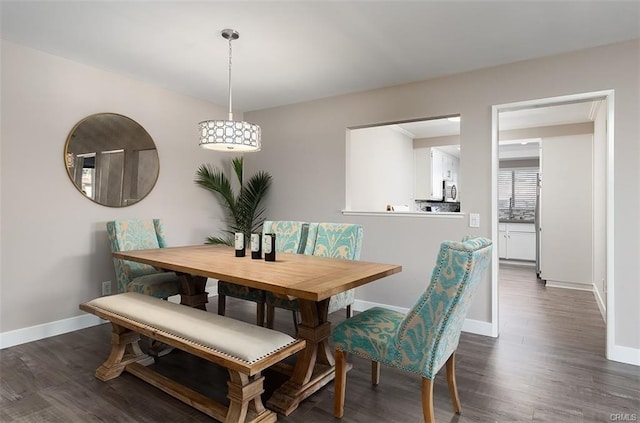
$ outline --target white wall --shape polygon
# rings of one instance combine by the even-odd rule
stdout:
[[[377,260],[403,265],[403,272],[368,285],[357,291],[357,299],[409,308],[428,283],[440,240],[459,239],[465,234],[491,236],[491,105],[611,89],[615,89],[615,180],[625,185],[616,184],[614,245],[615,251],[616,326],[614,344],[635,350],[640,349],[640,288],[638,283],[640,248],[640,224],[636,214],[640,207],[640,153],[638,119],[640,114],[639,85],[640,42],[636,40],[572,53],[496,67],[410,84],[247,113],[246,118],[261,125],[263,130],[263,151],[247,157],[247,165],[267,170],[274,175],[274,186],[268,206],[270,218],[356,222],[364,224],[363,260]],[[340,211],[344,207],[345,189],[345,128],[364,125],[461,113],[461,164],[460,184],[464,187],[463,213],[480,213],[480,228],[468,228],[468,218],[453,219],[388,216],[343,216]],[[469,314],[469,318],[482,322],[491,322],[491,287],[488,278],[480,286]],[[302,143],[299,133],[307,134]]]
[[[223,226],[221,210],[211,194],[196,186],[193,181],[198,166],[204,162],[219,163],[220,154],[200,149],[197,144],[197,123],[206,118],[225,118],[225,108],[11,43],[1,41],[1,209],[0,333],[83,315],[78,309],[78,304],[101,294],[101,282],[115,278],[104,222],[115,218],[156,217],[164,220],[168,242],[173,245],[197,244]],[[81,195],[68,178],[63,159],[64,142],[75,123],[88,115],[100,112],[114,112],[128,116],[143,126],[155,141],[160,159],[160,175],[151,193],[139,203],[125,208],[109,208],[94,203]]]
[[[347,195],[346,205],[348,210],[369,211],[385,211],[388,204],[395,205],[409,205],[413,212],[413,139],[391,128],[385,126],[350,130],[348,145]]]

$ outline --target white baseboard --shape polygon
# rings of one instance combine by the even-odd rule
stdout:
[[[466,318],[463,324],[462,331],[469,333],[491,337],[495,337],[492,324],[488,322],[480,321],[472,319]]]
[[[0,350],[21,344],[38,340],[99,325],[108,322],[93,315],[83,315],[25,328],[0,333]],[[633,365],[640,366],[640,349],[622,346],[614,345],[611,352],[607,359]],[[492,336],[491,323],[470,319],[466,319],[463,325],[463,331],[484,336]],[[405,313],[409,312],[408,308],[399,307],[359,300],[356,300],[353,306],[354,311],[362,311],[377,306]],[[215,293],[209,297],[215,297]]]
[[[634,348],[617,345],[613,345],[611,352],[607,358],[610,360],[633,365],[640,366],[640,349],[636,349]]]
[[[90,314],[85,314],[75,317],[10,331],[0,333],[0,349],[2,349],[67,333],[106,323],[107,321]],[[209,290],[209,298],[217,296],[217,283],[207,286],[207,288],[214,288]],[[168,298],[169,302],[180,303],[180,296],[176,295]]]
[[[592,285],[587,284],[567,282],[550,280],[546,280],[546,287],[558,288],[578,290],[585,291],[592,291],[593,289]]]
[[[388,305],[384,304],[360,300],[355,300],[355,301],[352,307],[354,311],[358,311],[360,312],[375,307],[380,307],[399,312],[405,314],[409,312],[409,308],[400,307]]]
[[[93,315],[87,314],[78,316],[25,328],[0,333],[0,349],[3,349],[29,342],[35,341],[98,325],[108,322]]]
[[[479,321],[467,318],[464,322],[462,331],[485,336],[492,336],[492,323]],[[407,308],[393,306],[379,303],[369,302],[370,301],[355,300],[353,307],[354,311],[363,311],[373,307],[380,307],[396,311],[405,314],[410,310]]]
[[[534,261],[519,260],[507,259],[501,259],[503,258],[499,259],[499,265],[508,265],[513,266],[524,267],[535,268],[536,266],[536,262]]]
[[[593,284],[593,291],[595,299],[601,314],[605,323],[606,323],[606,305],[603,300],[595,284]]]

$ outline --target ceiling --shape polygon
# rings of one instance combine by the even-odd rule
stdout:
[[[249,111],[399,84],[602,45],[640,37],[640,2],[589,1],[297,1],[10,1],[0,0],[1,36],[7,40],[223,105],[228,105],[228,47],[220,32],[224,28],[235,28],[241,35],[233,44],[233,103],[236,110]]]

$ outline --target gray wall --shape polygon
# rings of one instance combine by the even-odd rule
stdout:
[[[439,241],[469,234],[490,236],[491,190],[491,105],[615,88],[615,180],[624,186],[615,192],[615,285],[616,323],[615,344],[640,349],[640,293],[637,281],[640,273],[640,225],[636,216],[640,208],[639,87],[639,41],[634,41],[564,55],[481,70],[433,80],[249,113],[245,117],[262,125],[264,135],[262,152],[247,156],[247,172],[260,168],[273,173],[274,183],[268,204],[269,218],[360,222],[366,225],[362,259],[403,264],[404,272],[371,284],[357,292],[358,299],[409,308],[427,284]],[[1,86],[0,229],[0,331],[5,332],[80,316],[78,303],[99,295],[101,281],[115,279],[103,223],[116,217],[161,217],[166,223],[168,240],[173,246],[197,243],[222,226],[222,212],[210,195],[193,185],[194,172],[202,162],[220,163],[221,154],[198,149],[195,130],[198,120],[226,117],[225,108],[2,41]],[[345,171],[345,128],[353,126],[461,113],[461,184],[466,188],[462,211],[480,213],[481,228],[468,228],[467,218],[450,219],[374,216],[343,216]],[[79,194],[67,177],[62,152],[67,135],[77,121],[96,112],[117,112],[134,118],[152,135],[160,153],[160,177],[150,196],[132,207],[116,209],[96,205]],[[490,285],[487,277],[477,295],[469,318],[482,322],[490,322]]]
[[[638,214],[640,193],[639,104],[639,41],[634,41],[455,75],[421,82],[248,113],[246,118],[263,126],[263,151],[247,157],[247,166],[270,171],[274,177],[274,185],[268,206],[269,218],[358,222],[365,226],[362,259],[402,264],[403,272],[358,289],[357,299],[408,308],[427,284],[440,241],[444,239],[459,239],[465,234],[491,236],[491,105],[611,89],[615,89],[615,180],[624,182],[624,189],[615,190],[615,294],[616,321],[615,344],[633,349],[640,349],[640,292],[638,284],[640,248],[640,228]],[[389,216],[345,216],[341,213],[345,200],[345,127],[454,114],[461,114],[461,161],[460,184],[466,189],[461,211],[480,213],[480,228],[468,228],[468,219],[447,219]],[[491,322],[491,285],[488,277],[480,287],[469,315],[470,319],[482,322]]]
[[[158,217],[165,222],[168,241],[173,245],[197,244],[223,226],[221,209],[209,193],[196,186],[193,181],[198,166],[205,162],[218,163],[221,155],[201,149],[197,144],[197,123],[207,118],[225,118],[225,108],[14,44],[3,41],[1,47],[1,171],[0,318],[0,333],[63,320],[83,315],[78,309],[78,304],[101,294],[101,281],[111,280],[115,289],[115,276],[104,223],[115,218]],[[76,190],[66,173],[63,152],[67,136],[77,122],[88,115],[101,112],[112,112],[126,115],[141,124],[153,138],[158,149],[160,164],[159,178],[152,192],[138,204],[124,208],[109,208],[93,203]]]

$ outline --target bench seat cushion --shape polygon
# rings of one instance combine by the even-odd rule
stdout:
[[[97,298],[87,303],[91,306],[120,316],[141,324],[179,337],[237,359],[252,364],[265,357],[296,342],[296,340],[287,334],[212,313],[133,292],[125,293]]]

